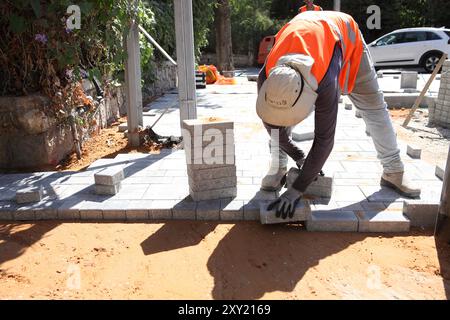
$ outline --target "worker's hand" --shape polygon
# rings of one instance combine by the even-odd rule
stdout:
[[[302,195],[303,194],[293,188],[288,188],[288,190],[283,193],[280,197],[269,204],[267,210],[270,211],[276,208],[276,217],[281,217],[285,220],[289,215],[289,219],[293,217],[297,205],[301,198]]]

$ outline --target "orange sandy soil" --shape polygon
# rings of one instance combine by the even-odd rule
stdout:
[[[262,226],[256,223],[222,224],[199,222],[171,222],[164,224],[81,224],[41,222],[35,224],[0,224],[0,299],[250,299],[450,299],[450,225],[437,241],[429,231],[417,230],[407,235],[383,235],[348,233],[307,233],[299,226]]]

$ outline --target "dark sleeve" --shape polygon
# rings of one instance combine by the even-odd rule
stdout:
[[[304,159],[305,155],[303,151],[298,147],[292,139],[291,136],[290,128],[278,126],[274,126],[264,122],[263,123],[268,133],[272,136],[272,130],[279,130],[279,148],[284,151],[284,152],[296,162],[300,161],[300,160]]]
[[[334,145],[334,140],[337,120],[338,106],[340,93],[339,82],[339,76],[341,68],[341,55],[335,56],[325,77],[319,86],[318,93],[318,97],[315,106],[315,138],[311,149],[306,159],[300,174],[296,181],[294,182],[293,187],[300,192],[304,192],[307,188],[316,178],[322,169],[332,150]]]

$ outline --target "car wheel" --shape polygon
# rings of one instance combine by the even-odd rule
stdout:
[[[424,57],[422,65],[426,72],[431,73],[434,71],[438,63],[441,58],[441,55],[437,53],[431,53]]]

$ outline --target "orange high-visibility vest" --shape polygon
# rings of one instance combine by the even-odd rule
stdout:
[[[307,6],[305,5],[299,8],[299,13],[303,13],[304,12],[309,11]],[[311,11],[321,11],[323,10],[320,6],[314,5],[313,4],[314,9]]]
[[[331,61],[336,43],[340,44],[343,54],[343,65],[340,76],[339,81],[342,92],[345,94],[351,93],[353,89],[363,53],[364,45],[363,38],[357,23],[351,16],[344,13],[331,11],[317,12],[309,11],[298,15],[281,29],[276,36],[275,43],[267,58],[266,65],[266,73],[269,77],[270,70],[276,66],[278,60],[283,56],[289,54],[303,54],[312,57],[315,61],[311,71],[319,84],[324,77],[327,71]]]

